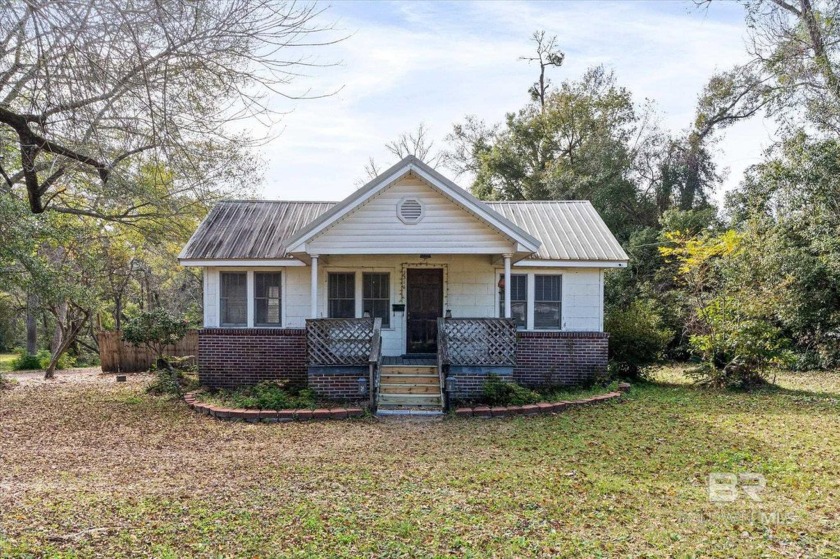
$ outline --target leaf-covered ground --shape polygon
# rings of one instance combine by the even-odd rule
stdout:
[[[687,386],[673,370],[659,384],[635,387],[625,402],[573,410],[562,415],[488,420],[475,419],[420,422],[363,420],[288,424],[233,424],[194,414],[184,404],[144,395],[146,376],[117,385],[111,375],[76,383],[68,376],[49,383],[32,380],[0,393],[0,557],[317,557],[538,556],[601,557],[645,556],[660,557],[821,557],[840,554],[840,374],[782,374],[777,380],[783,388],[750,394],[707,391]],[[761,502],[753,502],[742,491],[732,503],[710,503],[706,480],[711,472],[760,473],[767,479]]]

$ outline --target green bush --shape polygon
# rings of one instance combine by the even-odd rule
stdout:
[[[499,376],[491,373],[484,382],[482,391],[483,399],[488,405],[496,405],[500,406],[533,404],[541,400],[540,395],[536,392],[521,386],[512,381],[509,382],[504,380]]]
[[[38,351],[36,355],[28,354],[24,351],[19,351],[17,358],[12,361],[11,365],[13,370],[19,371],[26,370],[45,369],[49,364],[51,358],[51,354],[49,350],[43,349]],[[59,359],[56,368],[60,370],[72,368],[75,364],[73,357],[65,353]]]
[[[783,337],[780,330],[763,317],[752,314],[750,305],[732,297],[718,296],[700,310],[700,317],[706,326],[706,333],[692,335],[690,341],[692,348],[703,360],[702,365],[690,373],[699,383],[718,387],[747,389],[766,383],[765,374],[770,367],[788,367],[793,361],[793,356],[789,349],[790,341]]]
[[[657,303],[651,299],[635,299],[626,308],[609,310],[605,320],[605,330],[610,333],[609,343],[610,371],[617,376],[635,378],[639,377],[642,368],[661,359],[666,347],[673,338],[673,332],[664,325],[662,317],[656,309]]]
[[[310,389],[306,388],[298,390],[290,389],[276,382],[264,381],[254,386],[241,388],[233,391],[218,391],[213,398],[235,408],[258,409],[269,409],[273,410],[314,408],[316,403],[315,393]]]
[[[163,359],[163,353],[166,346],[174,344],[181,340],[186,335],[188,328],[188,322],[174,317],[162,308],[149,312],[143,312],[128,322],[123,328],[122,336],[124,340],[136,346],[145,346],[155,354],[158,359]]]

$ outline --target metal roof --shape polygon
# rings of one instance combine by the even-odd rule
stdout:
[[[614,261],[627,261],[628,256],[589,201],[522,201],[520,202],[484,202],[490,207],[510,220],[542,242],[537,252],[528,259],[549,260]]]
[[[287,252],[288,242],[336,206],[338,202],[258,201],[224,201],[216,205],[197,229],[178,257],[183,260],[227,260],[246,259],[265,260],[292,259]],[[589,201],[524,201],[520,202],[479,202],[540,241],[539,250],[528,258],[535,260],[606,261],[625,261],[629,258]]]
[[[202,222],[178,257],[185,260],[196,259],[208,260],[223,259],[287,259],[286,244],[295,234],[334,206],[336,202],[257,201],[224,201],[217,204]]]

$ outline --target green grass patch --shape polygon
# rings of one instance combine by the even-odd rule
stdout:
[[[13,353],[0,353],[0,371],[11,371],[13,363],[17,357],[17,355]]]
[[[654,373],[655,382],[636,384],[621,403],[572,409],[561,414],[484,420],[445,420],[437,423],[376,420],[255,424],[220,422],[192,412],[181,402],[146,395],[143,383],[56,384],[36,390],[11,390],[0,396],[3,433],[0,450],[0,557],[501,557],[834,557],[840,555],[840,373],[779,373],[775,387],[748,393],[698,388],[686,381],[677,367]],[[761,474],[767,482],[757,502],[738,487],[734,502],[710,502],[708,481],[711,473]]]

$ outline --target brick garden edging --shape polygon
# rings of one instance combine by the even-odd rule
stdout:
[[[240,409],[225,408],[197,401],[196,397],[197,391],[184,394],[184,401],[195,411],[224,421],[241,420],[252,423],[261,422],[280,422],[354,418],[364,416],[364,410],[358,407],[350,408],[339,407],[330,409],[264,410]],[[481,406],[455,408],[456,417],[475,417],[486,418],[519,415],[527,416],[560,412],[570,408],[586,406],[619,399],[630,389],[630,385],[622,382],[618,387],[618,391],[576,400],[550,403],[544,402],[518,406]]]
[[[561,412],[570,408],[586,406],[608,401],[621,399],[623,393],[631,389],[629,384],[623,383],[618,386],[618,391],[571,401],[562,401],[550,403],[544,402],[526,405],[506,406],[480,406],[455,408],[456,417],[478,417],[482,418],[501,417],[520,415],[528,416]]]
[[[226,408],[196,401],[196,392],[191,392],[184,395],[184,400],[194,411],[226,421],[241,420],[252,423],[261,422],[279,422],[351,418],[364,416],[364,410],[358,407],[350,408],[339,407],[330,409],[264,410]]]

